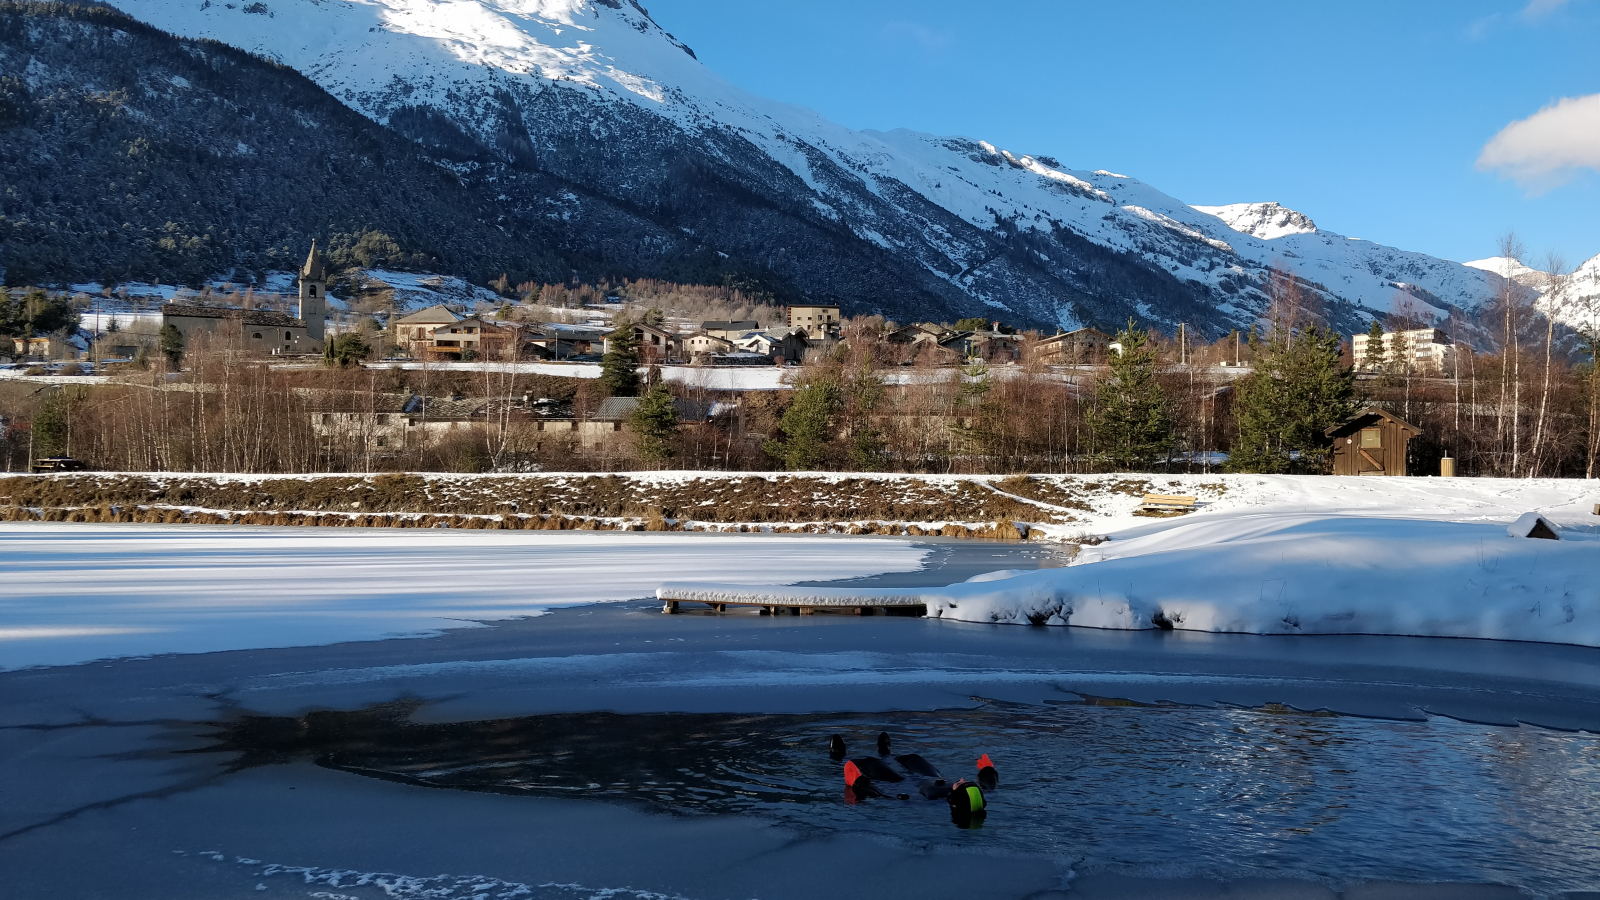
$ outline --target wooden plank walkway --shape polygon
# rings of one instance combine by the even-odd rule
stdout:
[[[759,609],[762,615],[811,615],[821,612],[833,612],[851,615],[892,615],[921,616],[926,614],[926,602],[916,589],[894,589],[870,592],[821,588],[750,588],[734,585],[708,584],[669,584],[658,587],[657,596],[663,603],[662,613],[674,614],[680,611],[683,603],[700,603],[719,613],[726,612],[729,607],[751,607]]]

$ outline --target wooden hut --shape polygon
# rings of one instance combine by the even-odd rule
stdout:
[[[1420,429],[1383,410],[1371,408],[1361,411],[1351,418],[1325,432],[1333,441],[1334,475],[1376,475],[1403,476],[1407,474],[1407,446],[1409,441],[1421,433]]]

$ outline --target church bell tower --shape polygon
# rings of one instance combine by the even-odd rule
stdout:
[[[325,320],[327,309],[326,296],[327,284],[326,265],[313,240],[310,252],[299,274],[298,316],[305,324],[307,336],[318,343],[324,341]]]

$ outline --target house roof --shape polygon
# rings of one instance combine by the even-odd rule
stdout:
[[[243,324],[276,327],[305,328],[305,324],[302,320],[277,311],[265,310],[247,310],[225,307],[210,307],[171,303],[161,306],[162,318],[180,318],[239,319]]]
[[[1384,410],[1376,408],[1365,408],[1350,418],[1326,430],[1325,435],[1329,437],[1336,437],[1351,433],[1373,424],[1377,421],[1386,421],[1391,422],[1410,432],[1414,436],[1421,434],[1421,429]]]
[[[639,397],[612,397],[603,401],[591,419],[595,421],[621,421],[627,419],[639,405]],[[678,418],[683,421],[693,421],[706,418],[710,412],[710,404],[688,399],[678,398],[673,401]]]
[[[709,320],[702,323],[701,331],[745,331],[756,330],[760,328],[759,322],[752,320]]]
[[[1041,339],[1039,343],[1043,344],[1080,339],[1087,336],[1094,335],[1109,341],[1111,336],[1091,327],[1086,327]]]
[[[438,304],[416,312],[397,320],[396,325],[419,324],[433,324],[452,323],[460,320],[459,316],[442,304]]]
[[[481,329],[498,332],[515,328],[508,323],[498,323],[486,320],[479,316],[473,316],[455,321],[443,323],[433,329],[433,334],[439,334],[443,329],[453,326],[459,326],[471,323],[478,325]],[[450,332],[442,332],[447,334]]]
[[[660,328],[642,323],[634,323],[633,327],[637,330],[647,331],[668,339],[675,339],[679,337],[676,333],[666,331]]]
[[[424,416],[435,420],[450,419],[469,419],[479,410],[484,408],[490,402],[481,398],[430,397],[421,395],[414,395],[406,402],[403,412],[409,415]]]
[[[311,411],[317,413],[341,413],[358,415],[368,413],[403,413],[416,396],[402,393],[386,393],[368,394],[364,392],[351,391],[296,388],[295,393],[306,398]]]

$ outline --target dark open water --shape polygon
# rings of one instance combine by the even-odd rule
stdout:
[[[217,750],[242,751],[241,766],[309,756],[330,768],[444,788],[621,801],[677,815],[749,814],[803,830],[863,832],[925,846],[966,845],[1065,859],[1077,868],[1216,877],[1308,877],[1339,885],[1370,880],[1499,883],[1540,895],[1600,888],[1600,737],[1524,727],[1506,728],[1435,719],[1420,723],[1307,714],[1290,711],[1085,704],[1041,706],[989,705],[973,711],[791,716],[573,714],[442,725],[409,725],[407,706],[288,719],[249,718],[226,724]],[[913,780],[885,787],[913,797],[846,804],[840,766],[826,755],[829,734],[844,734],[852,756],[873,755],[878,730],[890,731],[897,753],[919,752],[951,779],[973,776],[976,757],[989,752],[1002,774],[983,828],[964,832],[952,825],[943,803],[918,799]]]

